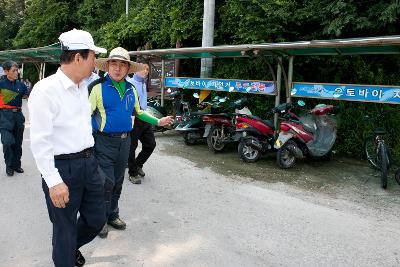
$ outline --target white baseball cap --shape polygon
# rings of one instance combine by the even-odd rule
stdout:
[[[94,51],[97,54],[102,53],[106,53],[107,51],[106,49],[99,47],[95,46],[93,39],[90,33],[86,31],[74,29],[73,30],[66,32],[63,33],[59,36],[59,40],[61,44],[61,49],[64,50],[79,50],[86,49]]]

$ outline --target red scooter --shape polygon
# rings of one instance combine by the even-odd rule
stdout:
[[[322,104],[317,105],[304,116],[298,117],[291,112],[292,104],[288,103],[283,109],[277,109],[275,113],[279,113],[284,120],[280,124],[279,131],[279,135],[275,143],[275,148],[278,149],[277,154],[277,162],[280,168],[290,168],[294,166],[297,159],[302,159],[307,156],[319,158],[331,158],[332,148],[335,142],[337,134],[336,121],[333,116],[334,106]],[[298,103],[300,106],[304,106],[304,102],[300,100]]]
[[[236,142],[240,140],[240,135],[236,131],[235,124],[241,113],[251,114],[251,112],[246,108],[247,98],[242,98],[233,102],[229,106],[225,107],[225,112],[217,114],[210,114],[204,115],[202,119],[205,124],[205,131],[203,136],[207,138],[207,144],[210,150],[214,152],[222,152],[228,143]],[[219,108],[224,104],[225,100],[213,107],[215,108]],[[236,113],[232,113],[228,112],[232,109],[236,109]]]
[[[272,121],[267,120],[263,120],[258,117],[250,115],[242,115],[237,117],[236,122],[236,131],[240,133],[242,137],[238,146],[238,153],[240,158],[245,162],[255,162],[259,159],[261,155],[269,151],[274,150],[274,135],[275,129]]]

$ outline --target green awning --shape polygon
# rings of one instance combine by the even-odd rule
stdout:
[[[0,51],[0,63],[6,60],[10,59],[15,61],[19,63],[58,63],[60,58],[61,50],[59,42],[51,45],[43,47],[26,49],[10,50]]]

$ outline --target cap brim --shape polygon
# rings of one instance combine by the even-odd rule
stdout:
[[[130,69],[128,70],[128,74],[137,72],[146,69],[146,65],[141,63],[138,63],[126,60],[121,60],[122,61],[128,62],[130,65]],[[107,66],[107,62],[112,59],[108,58],[97,58],[99,59],[95,59],[95,67],[104,72],[108,72]],[[121,59],[115,59],[114,57],[114,60],[119,60]]]
[[[97,54],[106,53],[107,53],[107,49],[95,46],[94,46],[89,49],[93,51]]]

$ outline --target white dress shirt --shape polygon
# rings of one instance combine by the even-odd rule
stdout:
[[[57,168],[55,168],[54,159],[55,155],[75,153],[94,146],[94,140],[92,135],[91,116],[91,109],[88,97],[87,83],[83,82],[79,86],[70,80],[59,68],[56,73],[38,82],[33,88],[28,101],[30,128],[31,149],[38,168],[49,188],[63,182]]]

